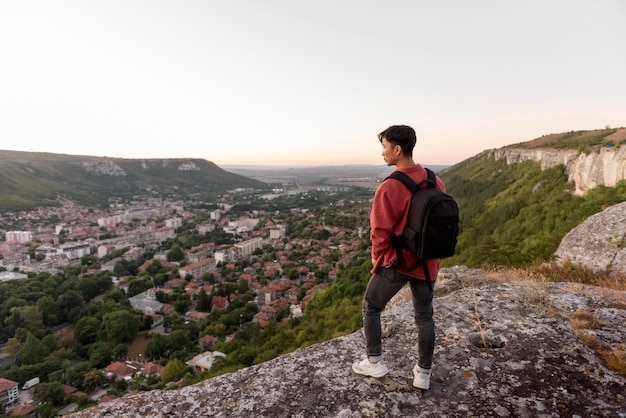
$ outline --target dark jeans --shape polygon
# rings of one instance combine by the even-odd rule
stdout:
[[[366,351],[368,356],[382,356],[381,323],[380,317],[381,312],[392,297],[408,282],[411,288],[415,319],[418,331],[418,365],[423,368],[431,369],[435,342],[435,333],[433,315],[433,292],[428,289],[428,282],[399,273],[395,267],[380,268],[377,273],[371,276],[362,302],[364,332],[366,341]]]

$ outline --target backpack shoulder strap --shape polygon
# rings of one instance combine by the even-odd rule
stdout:
[[[436,178],[435,174],[431,169],[425,168],[427,172],[427,179],[422,181],[418,184],[417,184],[405,173],[397,170],[392,172],[385,180],[389,178],[393,178],[400,181],[413,193],[414,193],[419,189],[425,184],[430,188],[436,188]]]
[[[427,172],[428,178],[426,181],[428,183],[428,187],[432,188],[436,188],[437,184],[436,177],[435,173],[431,170],[427,168],[425,168]]]
[[[408,175],[402,172],[398,171],[394,171],[385,179],[392,178],[400,181],[413,193],[415,193],[419,187]]]

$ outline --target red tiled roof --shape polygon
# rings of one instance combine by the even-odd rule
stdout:
[[[33,405],[23,405],[22,404],[15,406],[11,411],[11,415],[18,416],[24,416],[29,414],[35,410],[37,408]]]
[[[4,392],[8,392],[9,390],[18,385],[18,383],[4,378],[0,378],[0,393]]]

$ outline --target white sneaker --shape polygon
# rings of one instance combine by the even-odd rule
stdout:
[[[413,386],[423,390],[428,390],[430,386],[431,369],[424,369],[415,364],[413,371],[414,375]]]
[[[368,358],[353,363],[352,368],[354,372],[360,375],[375,377],[377,378],[382,377],[387,374],[389,370],[382,360],[376,363],[371,362]]]

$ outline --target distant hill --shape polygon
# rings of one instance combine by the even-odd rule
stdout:
[[[107,204],[110,198],[129,199],[136,195],[167,197],[197,196],[199,198],[209,198],[230,189],[239,188],[267,188],[265,183],[226,171],[209,161],[201,159],[128,159],[0,150],[0,210],[17,210],[54,205],[58,196],[68,197],[77,202],[89,206],[98,206]]]
[[[528,142],[513,144],[506,148],[514,148],[535,149],[540,148],[563,149],[573,149],[582,152],[598,151],[601,147],[608,146],[617,146],[626,144],[626,128],[608,128],[595,130],[573,131],[562,133],[545,135]]]
[[[222,166],[229,171],[268,183],[280,184],[289,182],[295,183],[304,188],[319,185],[353,186],[375,189],[382,180],[395,169],[384,164],[376,165],[353,165],[307,166],[260,166],[226,165]],[[424,164],[436,172],[438,172],[450,166],[443,165],[432,165]]]

